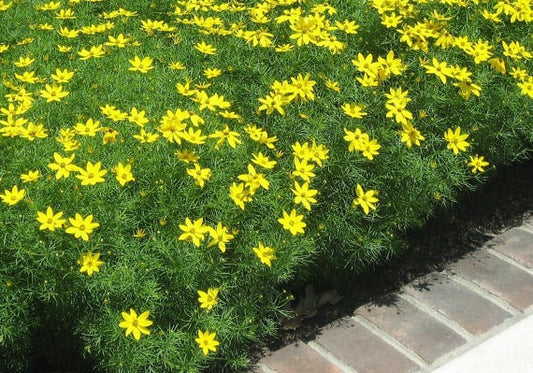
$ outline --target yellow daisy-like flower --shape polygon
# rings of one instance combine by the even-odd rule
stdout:
[[[100,253],[93,254],[90,250],[87,254],[82,255],[78,262],[81,265],[80,272],[86,272],[88,276],[92,276],[93,272],[99,272],[101,266],[105,263],[99,259]]]
[[[212,55],[216,54],[216,48],[211,45],[207,44],[203,41],[194,45],[194,48],[200,52],[207,55]]]
[[[119,183],[123,186],[127,183],[132,181],[136,181],[131,171],[131,164],[129,164],[123,165],[120,161],[119,164],[112,171],[116,174],[116,178]]]
[[[66,221],[66,219],[62,219],[63,212],[55,213],[49,205],[45,213],[38,211],[37,214],[37,221],[42,224],[39,226],[39,230],[45,230],[47,229],[53,231],[57,228],[61,228]]]
[[[466,164],[470,167],[472,167],[472,173],[475,173],[474,174],[478,172],[483,173],[484,171],[483,167],[489,166],[489,162],[485,161],[484,156],[479,156],[477,153],[474,157],[470,156],[470,161]]]
[[[304,228],[306,227],[306,223],[303,220],[304,215],[298,215],[295,209],[292,209],[290,213],[283,211],[283,217],[278,219],[278,222],[282,225],[285,230],[289,230],[292,235],[304,234]]]
[[[466,149],[470,144],[466,140],[469,135],[467,134],[461,134],[461,128],[456,126],[455,131],[449,128],[444,135],[445,140],[448,142],[447,148],[453,150],[454,154],[458,154],[460,150],[461,151],[466,151]]]
[[[254,247],[253,250],[256,255],[257,255],[261,262],[262,263],[270,267],[273,260],[277,259],[277,258],[274,253],[275,249],[268,246],[264,246],[261,242],[258,242],[258,247]]]
[[[85,169],[79,168],[78,170],[80,174],[75,177],[81,180],[81,184],[85,186],[88,185],[95,185],[98,183],[104,182],[106,180],[102,177],[107,173],[107,170],[101,170],[101,161],[94,164],[92,162],[88,161]]]
[[[206,292],[199,290],[198,291],[199,298],[198,299],[201,308],[205,308],[208,310],[210,310],[216,305],[217,301],[217,297],[219,292],[219,288],[209,288],[207,292]]]
[[[345,103],[342,107],[344,113],[350,117],[360,119],[367,115],[367,113],[363,111],[364,106],[363,105],[359,105],[355,103]]]
[[[80,214],[76,213],[75,218],[69,218],[69,222],[71,225],[66,229],[66,233],[73,234],[76,238],[80,238],[85,241],[89,241],[89,234],[91,234],[95,228],[99,227],[101,225],[98,223],[93,221],[93,215],[91,214],[84,219]]]
[[[126,337],[133,333],[133,335],[136,340],[140,340],[141,334],[149,335],[150,333],[147,327],[153,324],[154,321],[148,320],[149,315],[149,311],[146,311],[139,315],[137,315],[136,311],[132,308],[130,308],[130,313],[122,312],[123,321],[119,322],[119,327],[127,329],[125,333]]]
[[[132,66],[127,70],[132,71],[138,71],[142,73],[146,73],[150,70],[153,69],[153,59],[150,57],[138,58],[140,57],[136,56],[132,59],[128,60]]]
[[[216,339],[215,341],[216,335],[216,333],[211,333],[208,331],[202,332],[200,329],[198,332],[198,338],[195,339],[199,346],[202,350],[204,354],[204,355],[208,355],[209,351],[216,352],[216,347],[220,344]]]
[[[37,182],[39,179],[41,175],[39,170],[34,170],[36,171],[29,171],[29,172],[25,174],[21,174],[20,178],[24,183],[33,182]]]
[[[357,184],[356,189],[357,198],[353,199],[353,206],[360,206],[364,210],[365,214],[369,214],[370,210],[375,210],[376,208],[375,203],[379,201],[376,197],[378,190],[370,190],[365,192],[360,184]]]
[[[4,194],[0,194],[0,198],[1,198],[3,202],[11,206],[16,204],[24,198],[25,194],[25,189],[20,189],[20,191],[16,185],[12,187],[12,190],[6,190],[5,189]]]
[[[203,224],[203,218],[200,218],[194,221],[194,223],[187,217],[184,224],[179,224],[179,228],[184,232],[177,238],[180,240],[192,241],[195,246],[199,247],[201,243],[204,239],[207,232],[208,234],[208,227]]]

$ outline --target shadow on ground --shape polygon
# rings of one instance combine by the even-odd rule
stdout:
[[[304,320],[297,329],[280,331],[279,336],[268,344],[268,349],[274,350],[300,339],[304,341],[313,340],[321,327],[345,316],[352,315],[354,310],[363,304],[370,303],[385,305],[394,305],[398,298],[393,293],[416,278],[431,272],[443,270],[447,265],[481,246],[496,235],[521,224],[524,220],[533,215],[533,158],[509,168],[498,170],[492,178],[475,192],[465,194],[454,207],[436,212],[434,217],[420,230],[406,232],[405,237],[409,247],[398,257],[383,265],[378,266],[346,282],[345,287],[337,289],[342,298],[340,302],[332,306],[325,306],[319,309],[317,314],[312,318]],[[317,291],[326,290],[319,284],[314,284]]]

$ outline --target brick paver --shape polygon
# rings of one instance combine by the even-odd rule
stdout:
[[[401,296],[390,294],[355,310],[356,317],[345,317],[321,329],[312,343],[299,342],[285,347],[262,359],[260,366],[255,368],[254,372],[299,373],[375,372],[382,373],[425,372],[456,353],[457,349],[474,345],[490,330],[511,318],[519,319],[525,311],[532,313],[533,297],[533,276],[530,270],[533,266],[533,216],[520,228],[514,228],[488,242],[484,247],[450,264],[444,272],[435,272],[424,276],[403,287]]]
[[[500,324],[506,319],[513,316],[508,312],[462,285],[454,281],[442,273],[432,273],[418,279],[412,283],[404,287],[403,290],[429,306],[449,319],[458,324],[470,333],[474,335],[480,335]]]
[[[286,346],[279,350],[274,352],[274,354],[263,359],[261,362],[271,369],[278,373],[300,373],[304,372],[309,373],[342,373],[342,370],[327,360],[303,342],[298,342]]]
[[[351,318],[347,317],[337,321],[322,329],[315,342],[317,343],[343,361],[358,372],[373,373],[395,373],[414,372],[418,370],[419,366],[374,334]]]
[[[533,304],[533,276],[517,267],[502,260],[482,250],[478,250],[457,261],[449,265],[448,269],[451,273],[455,273],[485,288],[518,309],[523,311],[528,307]]]
[[[490,241],[486,245],[486,246],[510,257],[526,267],[533,268],[533,234],[518,227],[509,230]]]
[[[417,308],[405,300],[400,298],[395,298],[390,304],[384,305],[369,304],[361,307],[356,310],[357,314],[366,319],[395,338],[400,342],[415,352],[428,363],[432,363],[434,360],[466,343],[465,339],[448,327]]]

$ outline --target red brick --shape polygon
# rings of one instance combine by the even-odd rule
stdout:
[[[481,335],[495,326],[500,324],[513,315],[464,286],[454,281],[441,273],[431,273],[404,287],[404,291],[408,293],[462,327],[473,335]]]
[[[483,250],[479,250],[470,254],[454,263],[450,264],[449,271],[469,280],[486,289],[490,292],[507,302],[518,309],[523,311],[533,304],[533,276],[517,267],[510,264]]]
[[[357,314],[366,319],[418,354],[421,358],[430,363],[447,353],[466,343],[466,340],[448,327],[401,298],[388,296],[384,298],[383,305],[371,304],[360,307],[356,311]]]
[[[294,343],[272,353],[272,355],[266,357],[261,360],[262,363],[278,373],[299,373],[303,372],[308,373],[342,373],[342,370],[327,360],[303,342]]]
[[[322,329],[315,342],[343,361],[349,366],[359,372],[372,373],[394,373],[413,372],[419,370],[419,366],[387,343],[351,318],[345,318],[337,321]]]
[[[520,228],[514,228],[500,235],[487,243],[487,247],[489,247],[516,260],[519,263],[529,268],[533,268],[533,234]]]

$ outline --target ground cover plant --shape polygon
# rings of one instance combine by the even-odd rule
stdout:
[[[531,22],[533,15],[530,1],[450,0],[297,1],[293,0],[247,1],[10,1],[0,1],[0,134],[0,273],[1,285],[0,366],[11,372],[31,369],[31,364],[61,364],[67,355],[85,359],[94,369],[108,372],[230,370],[244,369],[248,364],[247,349],[277,331],[278,319],[292,295],[284,288],[312,279],[319,270],[333,277],[342,271],[356,273],[401,251],[400,232],[423,223],[436,207],[453,202],[457,194],[480,183],[493,168],[530,155],[533,141],[533,94]]]

